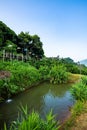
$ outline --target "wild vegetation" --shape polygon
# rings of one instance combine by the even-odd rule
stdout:
[[[46,115],[46,119],[45,120],[40,118],[39,114],[38,113],[33,111],[32,113],[28,114],[27,105],[24,109],[23,105],[21,108],[20,106],[21,112],[20,118],[18,118],[16,122],[15,120],[11,125],[9,129],[10,130],[58,130],[60,126],[58,121],[55,120],[55,116],[53,114],[52,116],[52,111],[50,111],[50,113]],[[7,130],[6,125],[4,125],[4,130]]]
[[[8,98],[13,95],[25,90],[26,89],[39,82],[43,80],[47,80],[53,83],[62,83],[67,81],[67,77],[68,77],[66,70],[67,69],[64,69],[61,65],[57,67],[57,66],[52,67],[51,70],[48,66],[44,65],[46,66],[40,66],[38,69],[33,66],[32,66],[28,63],[21,62],[17,61],[13,62],[0,62],[0,70],[4,72],[4,71],[6,72],[10,72],[9,76],[7,77],[1,78],[0,81],[0,93],[1,97],[6,99],[7,98]]]
[[[9,72],[9,76],[8,77],[0,78],[0,95],[1,99],[5,99],[11,97],[11,96],[16,94],[22,91],[23,91],[28,88],[35,84],[41,82],[39,81],[47,80],[51,82],[52,83],[56,84],[61,83],[71,82],[70,76],[72,79],[72,76],[68,70],[67,70],[66,66],[62,61],[61,59],[49,58],[43,58],[43,59],[36,61],[38,60],[31,60],[27,62],[15,61],[3,61],[5,62],[0,61],[0,71],[7,72]]]
[[[6,78],[7,77],[0,79],[0,94],[2,98],[7,98],[11,96],[12,95],[25,90],[25,89],[30,87],[32,85],[40,80],[40,75],[37,69],[34,67],[28,64],[28,63],[26,64],[22,62],[23,63],[19,62],[3,62],[5,63],[1,63],[0,68],[1,71],[4,68],[5,71],[9,71],[10,72],[10,76]]]
[[[50,72],[50,78],[51,76],[50,81],[50,82],[55,84],[56,83],[66,83],[68,79],[68,73],[66,72],[66,68],[64,66],[60,65],[56,66],[57,65],[53,66]]]
[[[74,84],[71,90],[72,95],[73,95],[76,100],[85,101],[87,100],[87,77],[82,77],[80,82],[75,84],[75,86]]]
[[[78,123],[81,123],[82,122],[78,120],[80,119],[78,119],[81,114],[87,113],[87,77],[86,76],[82,76],[82,77],[79,83],[77,83],[74,85],[73,86],[71,89],[71,92],[76,101],[75,105],[72,107],[71,112],[71,118],[70,116],[69,120],[66,121],[62,129],[65,130],[70,130],[74,129],[76,128],[74,128],[77,123],[76,118],[78,121]],[[82,126],[82,130],[83,129],[86,127]],[[81,128],[79,127],[77,129],[78,130]],[[85,126],[84,122],[83,123]],[[78,124],[80,125],[82,124]],[[84,117],[85,119],[85,116]]]

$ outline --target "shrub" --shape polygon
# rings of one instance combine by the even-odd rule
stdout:
[[[39,81],[40,77],[39,73],[37,69],[31,66],[25,67],[27,66],[21,66],[20,64],[20,66],[13,70],[12,69],[12,74],[11,81],[12,83],[16,83],[14,84],[23,88],[26,88],[33,84],[37,81]]]
[[[40,66],[39,70],[40,76],[41,74],[41,79],[44,80],[48,79],[49,77],[49,67],[47,66]]]
[[[56,83],[63,83],[67,82],[68,77],[68,73],[66,72],[66,68],[64,66],[60,65],[58,66],[53,66],[51,70],[50,71],[50,82],[55,84]]]
[[[74,85],[73,86],[71,90],[71,92],[73,96],[76,100],[85,101],[87,100],[87,87],[85,83],[85,80],[80,80],[82,81]]]
[[[81,82],[85,85],[87,85],[87,76],[83,76],[81,79]]]
[[[3,63],[4,69],[5,70],[7,70],[12,74],[8,77],[10,78],[6,78],[0,79],[0,93],[4,99],[5,96],[5,98],[12,95],[13,94],[15,94],[21,91],[25,90],[25,88],[27,88],[34,84],[38,81],[39,81],[40,77],[39,71],[34,67],[29,65],[29,64],[26,63],[26,64],[22,62],[5,62]]]

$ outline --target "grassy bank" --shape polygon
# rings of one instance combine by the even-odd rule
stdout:
[[[85,102],[77,101],[75,105],[73,106],[71,110],[71,114],[69,118],[64,122],[60,128],[60,130],[86,130],[87,126],[87,102]]]
[[[50,70],[48,66],[40,66],[38,69],[33,66],[32,66],[28,63],[19,62],[15,61],[16,62],[8,62],[0,63],[0,69],[3,73],[6,72],[7,72],[7,74],[5,73],[4,78],[3,76],[0,80],[0,92],[1,98],[9,98],[9,97],[25,90],[26,89],[27,89],[34,84],[40,82],[38,81],[44,80],[48,78],[50,82],[55,83],[53,84],[58,83],[75,82],[81,78],[81,75],[75,74],[71,74],[66,72],[66,68],[65,67],[61,65],[57,66],[52,66],[52,68],[50,68]],[[22,130],[23,129],[28,130],[29,128],[39,130],[58,130],[59,128],[56,121],[54,119],[54,115],[53,117],[51,112],[46,118],[46,121],[42,120],[36,112],[32,113],[29,115],[24,109],[24,114],[26,114],[26,116],[22,117],[21,121],[19,120],[17,120],[15,125],[11,126],[10,130]],[[68,128],[69,124],[73,124],[72,122],[75,118],[76,117],[75,114],[71,114],[73,115],[71,121],[67,123],[66,128]],[[5,125],[5,130],[7,129]],[[18,122],[18,126],[17,124]],[[14,126],[14,129],[13,128]]]
[[[65,68],[61,65],[62,66],[55,66],[49,69],[49,67],[47,66],[40,66],[40,68],[38,68],[38,69],[33,66],[32,66],[28,63],[19,62],[15,61],[16,62],[0,62],[0,102],[4,100],[5,99],[10,98],[10,97],[28,89],[33,86],[34,86],[42,81],[47,80],[48,78],[49,82],[50,82],[54,84],[65,83],[70,82],[68,83],[72,82],[73,83],[80,79],[81,75],[75,74],[67,73]]]
[[[12,61],[8,62],[10,61],[6,62],[0,62],[0,99],[6,99],[12,96],[29,88],[35,84],[36,84],[43,80],[49,79],[50,82],[54,84],[62,83],[66,83],[68,79],[68,73],[66,72],[66,68],[62,65],[57,65],[59,66],[54,65],[49,68],[47,65],[43,66],[41,65],[38,69],[33,66],[32,66],[28,63],[20,62],[16,61],[10,62]]]
[[[34,112],[33,112],[30,114],[28,114],[27,110],[27,106],[25,110],[22,106],[22,115],[19,116],[21,119],[22,120],[18,119],[12,123],[11,127],[10,125],[10,130],[30,130],[28,129],[33,130],[33,129],[40,130],[56,130],[60,129],[60,126],[58,122],[56,121],[55,120],[55,116],[52,115],[52,111],[46,116],[46,120],[41,119],[38,113]],[[66,122],[66,124],[63,129],[68,130],[72,124],[73,125],[75,123],[74,120],[75,119],[77,115],[79,115],[84,108],[82,107],[83,105],[81,101],[81,103],[79,102],[75,107],[74,105],[72,112],[71,110],[72,116],[71,120],[70,118],[68,122]],[[5,125],[4,130],[7,130],[6,126]],[[74,78],[76,75],[73,75]],[[79,110],[77,109],[78,107],[79,109]],[[79,75],[78,78],[79,80]],[[75,81],[74,79],[73,82]]]
[[[61,130],[85,130],[87,127],[86,120],[87,122],[87,77],[85,76],[86,77],[82,77],[79,83],[75,84],[71,89],[71,92],[73,96],[76,100],[76,102],[74,106],[72,107],[71,111],[71,115],[69,119],[62,125]]]
[[[3,63],[4,64],[0,63],[0,69],[2,73],[2,70],[4,75],[1,79],[0,77],[0,94],[2,98],[8,98],[13,95],[25,90],[26,89],[30,87],[32,85],[40,80],[40,74],[38,70],[34,67],[30,65],[27,62],[26,64],[22,62],[5,62]],[[9,71],[9,76],[7,76],[7,74]]]
[[[69,73],[68,80],[69,83],[74,83],[80,81],[80,80],[82,76],[81,74],[75,74]]]

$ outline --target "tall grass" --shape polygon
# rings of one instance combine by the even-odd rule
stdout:
[[[62,65],[56,66],[56,65],[52,67],[50,71],[50,82],[55,84],[60,83],[66,83],[68,79],[68,73],[66,72],[66,68]]]
[[[39,72],[42,80],[45,80],[49,78],[49,72],[50,70],[48,66],[46,65],[42,66],[42,64],[39,68]]]
[[[86,112],[87,112],[87,107],[86,102],[87,104],[86,100],[87,102],[87,77],[85,76],[83,76],[80,81],[81,82],[79,82],[72,86],[74,87],[71,88],[71,92],[76,101],[75,105],[72,107],[71,112],[71,116],[67,122],[65,124],[63,128],[64,130],[68,130],[72,129],[72,126],[76,124],[75,123],[77,116],[78,116],[83,113]]]
[[[22,106],[21,111],[22,109],[21,121],[19,118],[18,120],[13,122],[9,129],[10,130],[58,130],[60,126],[59,124],[60,123],[55,120],[55,116],[52,115],[52,111],[50,111],[50,113],[46,116],[46,120],[41,119],[38,113],[33,111],[33,112],[28,115],[27,108],[26,106],[25,110]],[[6,125],[4,126],[4,130],[7,130]]]
[[[70,118],[66,121],[62,129],[63,130],[71,130],[71,127],[75,125],[75,121],[77,116],[78,116],[83,112],[84,114],[86,107],[84,106],[84,102],[80,101],[77,101],[74,106],[73,106],[71,110],[71,114]]]
[[[71,90],[71,92],[73,96],[76,100],[85,101],[87,100],[87,77],[82,77],[81,81],[73,86]]]

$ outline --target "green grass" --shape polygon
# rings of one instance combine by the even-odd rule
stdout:
[[[68,77],[68,81],[69,83],[73,83],[79,81],[80,81],[80,80],[82,76],[83,75],[77,74],[75,74],[69,73]]]
[[[72,89],[71,87],[71,92],[76,101],[75,105],[72,107],[71,111],[71,115],[69,119],[65,122],[64,126],[62,126],[62,130],[70,130],[73,125],[74,127],[77,116],[81,115],[83,113],[87,112],[87,77],[85,76],[86,77],[82,76],[80,82],[77,83],[73,85]]]
[[[87,105],[86,107],[85,102],[80,101],[76,101],[75,105],[71,108],[71,115],[69,119],[65,122],[63,126],[61,126],[62,130],[73,130],[71,128],[75,125],[76,119],[76,118],[82,114],[83,113],[87,112]]]

